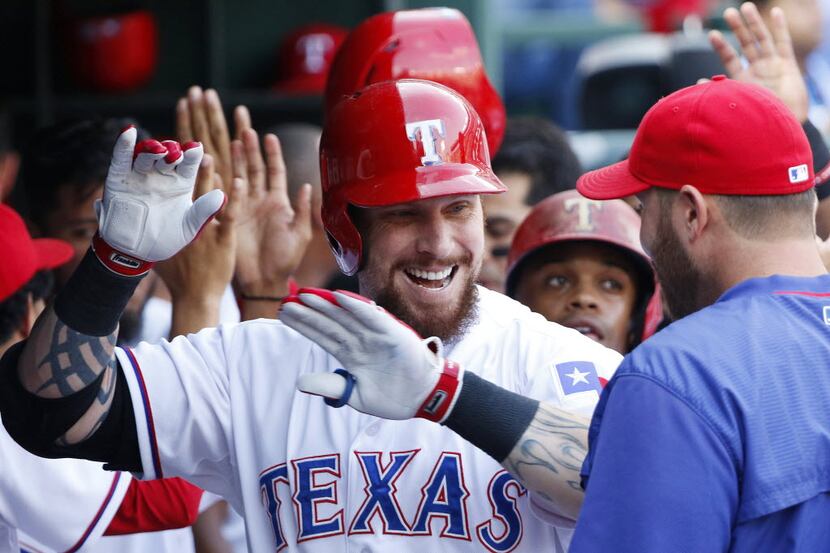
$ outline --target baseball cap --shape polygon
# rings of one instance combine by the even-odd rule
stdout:
[[[619,198],[642,192],[651,187],[678,189],[687,184],[692,185],[705,194],[740,195],[782,195],[802,192],[814,186],[813,160],[809,143],[800,124],[790,110],[768,90],[759,86],[740,82],[718,75],[708,82],[684,88],[658,101],[645,115],[639,127],[627,160],[587,173],[578,179],[577,190],[585,196],[597,200]]]
[[[0,203],[0,259],[4,259],[0,266],[0,301],[4,301],[16,292],[40,270],[55,268],[69,261],[73,254],[73,249],[68,243],[54,239],[32,239],[21,217],[9,207]]]

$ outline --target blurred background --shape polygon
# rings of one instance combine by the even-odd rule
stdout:
[[[320,0],[305,2],[273,0],[114,0],[4,0],[0,5],[0,46],[3,52],[0,100],[15,148],[20,146],[40,126],[76,116],[132,116],[158,136],[172,135],[174,103],[193,83],[218,89],[226,109],[238,104],[248,105],[259,128],[292,121],[321,122],[321,78],[313,73],[323,71],[344,34],[364,18],[382,11],[444,5],[462,10],[475,29],[490,78],[505,100],[509,116],[538,114],[564,127],[586,169],[615,160],[625,153],[641,116],[658,97],[720,71],[720,66],[706,39],[705,30],[722,27],[721,12],[730,2],[707,0]],[[816,109],[823,107],[823,91],[830,81],[829,49],[824,43],[828,0],[776,0],[797,24],[809,55],[811,91]],[[825,133],[830,126],[818,112],[814,121]]]

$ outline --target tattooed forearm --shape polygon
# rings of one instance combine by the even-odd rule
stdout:
[[[101,426],[108,415],[111,402],[114,395],[117,373],[116,361],[113,357],[104,376],[99,391],[93,404],[82,418],[61,437],[56,440],[56,444],[62,446],[70,446],[84,441],[91,437]]]
[[[68,397],[91,385],[99,387],[94,400],[88,409],[75,421],[66,421],[74,424],[54,442],[58,445],[65,446],[77,444],[91,437],[105,421],[113,399],[117,381],[117,363],[114,353],[117,331],[105,337],[88,336],[72,329],[58,319],[50,305],[39,318],[26,344],[18,365],[18,374],[25,389],[38,396],[51,399]]]
[[[47,308],[47,312],[40,318],[34,328],[21,360],[20,369],[21,381],[26,389],[44,398],[58,398],[68,396],[84,388],[97,379],[113,359],[116,334],[100,337],[90,336],[74,331],[57,318],[51,308]]]
[[[581,504],[583,493],[581,489],[579,472],[583,461],[587,453],[587,438],[589,419],[541,403],[533,420],[508,457],[502,462],[503,466],[529,489],[556,505],[558,510],[564,515],[575,518]]]

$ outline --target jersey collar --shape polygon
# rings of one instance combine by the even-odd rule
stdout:
[[[740,297],[754,295],[792,295],[823,296],[830,297],[830,273],[814,277],[802,277],[782,275],[776,275],[748,279],[734,286],[721,295],[716,303],[726,301]]]

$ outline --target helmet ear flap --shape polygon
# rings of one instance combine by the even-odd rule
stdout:
[[[361,267],[364,257],[362,253],[363,245],[362,238],[350,215],[351,210],[347,207],[338,219],[338,224],[330,225],[324,222],[326,235],[330,248],[341,271],[348,276],[354,275]]]

